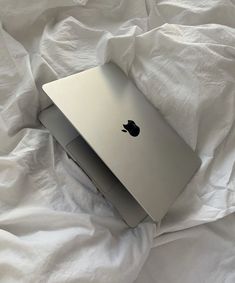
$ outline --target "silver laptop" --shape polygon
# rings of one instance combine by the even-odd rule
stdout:
[[[167,212],[169,208],[200,166],[201,161],[193,151],[166,122],[158,111],[116,65],[108,63],[102,66],[96,67],[74,75],[45,84],[43,89],[51,99],[54,105],[42,111],[39,118],[73,159],[77,162],[107,199],[115,206],[119,213],[129,226],[134,227],[148,215],[155,221],[160,221]]]

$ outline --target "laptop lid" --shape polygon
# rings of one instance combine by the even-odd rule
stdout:
[[[154,220],[159,221],[164,215],[200,165],[200,160],[191,149],[167,123],[156,109],[116,65],[109,63],[44,85],[43,89],[62,112],[113,173]]]
[[[104,163],[87,144],[85,141],[60,110],[53,104],[40,112],[39,119],[42,123],[50,132],[74,161],[75,161],[91,180],[106,199],[112,203],[122,218],[130,227],[134,227],[148,215],[118,179],[113,175],[108,167]]]

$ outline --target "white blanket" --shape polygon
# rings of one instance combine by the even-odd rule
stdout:
[[[0,229],[0,279],[4,282],[133,282],[145,261],[157,235],[166,232],[179,230],[221,218],[235,210],[235,94],[234,85],[235,56],[234,5],[227,1],[185,1],[114,1],[53,0],[35,1],[0,0],[0,14],[2,25],[0,32]],[[109,204],[104,201],[85,175],[68,158],[60,147],[37,121],[38,111],[48,105],[48,100],[41,91],[41,84],[100,64],[111,60],[123,69],[184,139],[200,156],[203,162],[200,170],[177,200],[158,228],[149,220],[134,229],[128,229]]]
[[[234,268],[235,264],[235,214],[233,213],[224,218],[212,223],[208,223],[188,229],[162,235],[157,238],[156,248],[152,249],[147,260],[144,265],[135,283],[192,283],[235,283],[235,272]]]

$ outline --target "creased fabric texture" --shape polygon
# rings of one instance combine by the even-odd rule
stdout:
[[[235,56],[234,5],[228,1],[103,1],[32,1],[0,0],[0,33],[0,213],[0,282],[134,282],[150,251],[156,243],[155,237],[161,234],[180,230],[221,218],[235,210],[235,134],[234,123],[235,103],[234,84]],[[106,62],[110,60],[117,64],[135,83],[172,126],[199,155],[202,160],[201,168],[179,197],[158,227],[149,219],[134,229],[129,229],[120,219],[110,204],[104,201],[86,176],[67,156],[46,130],[41,127],[37,119],[39,111],[50,103],[41,90],[42,84]]]
[[[151,283],[163,282],[186,283],[220,283],[224,282],[233,283],[235,280],[235,273],[234,269],[235,261],[235,248],[234,244],[235,238],[235,214],[233,213],[220,220],[193,227],[192,228],[162,235],[156,239],[156,246],[151,251],[148,258],[143,267],[135,283],[140,283],[144,282]]]

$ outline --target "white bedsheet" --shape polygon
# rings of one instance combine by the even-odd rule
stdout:
[[[234,3],[227,1],[145,1],[100,1],[64,0],[54,1],[0,0],[0,16],[2,24],[0,31],[0,227],[0,280],[4,282],[134,282],[152,246],[158,243],[156,236],[166,232],[177,231],[221,218],[235,210],[235,131],[234,127],[235,113],[234,75],[235,71],[235,32]],[[41,91],[41,84],[102,63],[113,60],[125,71],[177,131],[199,154],[203,162],[200,170],[177,200],[158,228],[149,220],[130,230],[124,225],[110,205],[103,200],[83,173],[71,162],[45,129],[40,126],[37,120],[38,111],[47,105],[48,101]]]
[[[235,283],[235,272],[234,268],[235,264],[235,214],[230,214],[224,218],[212,223],[203,224],[192,228],[160,236],[157,240],[156,247],[151,250],[150,254],[135,283],[156,283],[160,282],[175,283],[203,283]]]

